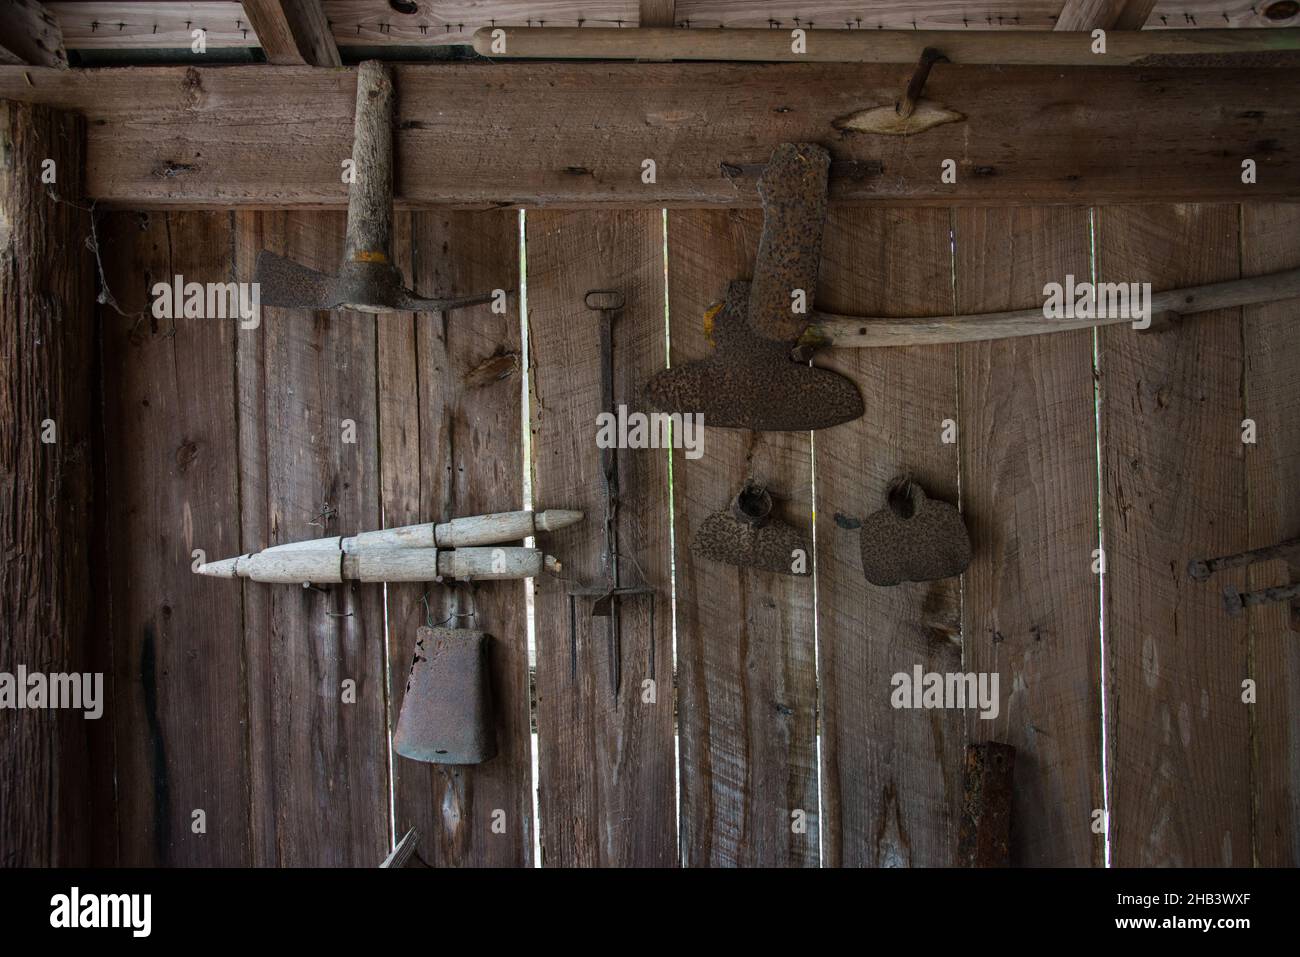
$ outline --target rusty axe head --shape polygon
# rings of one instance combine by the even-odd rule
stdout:
[[[489,636],[485,632],[472,629],[421,627],[418,634],[414,659],[400,710],[393,746],[396,752],[409,759],[442,764],[477,764],[491,759],[496,753],[488,663]]]
[[[816,144],[783,144],[775,150],[758,183],[765,218],[751,282],[731,282],[724,302],[711,310],[715,351],[708,358],[674,367],[657,374],[645,388],[647,405],[659,411],[703,414],[706,425],[775,431],[825,428],[861,417],[865,407],[856,385],[842,375],[792,360],[791,353],[807,325],[817,281],[822,235],[826,214],[829,154]]]
[[[259,253],[253,278],[259,285],[260,303],[265,306],[325,310],[340,308],[372,313],[399,311],[443,311],[490,300],[492,293],[449,299],[427,299],[406,288],[400,272],[392,261],[393,181],[392,123],[394,92],[389,70],[379,61],[366,61],[359,67],[352,157],[355,180],[350,186],[344,261],[337,276],[327,275],[266,250]]]

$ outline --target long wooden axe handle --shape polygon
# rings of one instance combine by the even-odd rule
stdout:
[[[829,347],[887,347],[977,341],[1057,332],[1134,321],[1124,317],[1062,319],[1046,318],[1041,307],[976,315],[909,318],[891,317],[852,317],[815,312],[795,351],[805,358],[817,349]],[[1151,298],[1151,315],[1174,314],[1183,315],[1300,297],[1300,268],[1265,275],[1154,293]]]

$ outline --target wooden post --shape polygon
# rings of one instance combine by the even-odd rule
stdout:
[[[0,674],[16,676],[19,668],[48,674],[83,670],[90,588],[89,535],[92,492],[90,434],[94,345],[91,259],[85,242],[89,224],[80,190],[84,165],[84,120],[46,107],[0,101],[0,229],[0,423],[0,642]],[[85,863],[89,818],[84,775],[89,767],[86,739],[96,725],[77,710],[12,710],[5,706],[0,717],[0,866],[46,866]]]
[[[392,255],[392,193],[393,170],[392,124],[394,92],[391,74],[381,62],[371,60],[361,64],[358,74],[352,157],[356,178],[349,190],[345,259],[350,262],[390,262]]]

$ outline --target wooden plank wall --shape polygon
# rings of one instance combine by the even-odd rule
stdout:
[[[833,866],[941,866],[951,862],[962,795],[962,721],[959,713],[893,709],[890,703],[891,677],[920,663],[927,672],[960,672],[962,659],[960,582],[956,579],[879,588],[864,580],[856,522],[885,505],[885,490],[895,476],[908,471],[935,498],[958,502],[958,444],[944,441],[944,422],[957,422],[956,347],[837,351],[818,360],[857,381],[868,411],[862,418],[817,434],[819,668],[823,707],[822,769],[824,861]],[[819,307],[845,314],[947,314],[953,311],[950,211],[836,210],[829,219],[817,300]]]
[[[1023,340],[915,350],[840,350],[817,361],[855,377],[868,403],[863,419],[812,436],[706,431],[703,458],[672,454],[662,451],[620,452],[623,492],[618,525],[625,581],[641,575],[658,589],[653,628],[643,599],[624,602],[621,694],[610,695],[604,628],[577,599],[571,646],[568,588],[599,579],[604,492],[594,434],[599,401],[598,316],[581,305],[587,288],[623,288],[629,300],[615,331],[616,397],[635,409],[641,383],[659,367],[705,354],[702,314],[731,276],[748,277],[760,221],[755,211],[670,211],[651,210],[529,213],[526,238],[528,368],[517,310],[381,318],[268,310],[257,331],[214,320],[156,320],[144,313],[153,280],[250,278],[256,250],[270,247],[327,270],[336,266],[343,222],[339,213],[117,213],[101,222],[107,277],[127,317],[101,306],[107,594],[118,799],[102,864],[371,864],[412,824],[426,864],[532,865],[535,838],[547,864],[944,866],[954,859],[963,744],[993,738],[1018,747],[1013,864],[1254,864],[1300,863],[1300,728],[1295,717],[1300,661],[1285,605],[1226,618],[1220,589],[1286,583],[1295,572],[1278,562],[1192,584],[1187,561],[1299,535],[1295,302],[1232,310],[1144,334],[1123,326]],[[1138,208],[833,210],[817,302],[834,311],[927,314],[1025,307],[1066,274],[1174,285],[1300,266],[1297,206],[1157,206]],[[529,376],[532,485],[536,508],[585,508],[587,522],[539,541],[566,566],[535,589],[537,769],[530,760],[527,628],[522,584],[447,592],[422,586],[337,586],[325,592],[199,579],[189,572],[194,547],[214,558],[291,539],[518,506],[523,494],[522,377]],[[501,756],[481,768],[422,768],[388,752],[418,623],[471,611],[491,634]],[[886,482],[904,468],[965,512],[976,556],[963,580],[881,589],[863,582],[853,521],[882,506]],[[406,213],[398,218],[399,260],[424,295],[521,285],[516,213]],[[751,475],[770,484],[786,519],[816,533],[816,580],[750,573],[694,558],[690,534]],[[998,671],[999,716],[893,709],[890,676],[918,664],[931,671]],[[356,703],[343,703],[343,680],[357,681]],[[1256,421],[1257,442],[1242,443],[1245,418]],[[1092,572],[1096,548],[1105,547],[1105,575]],[[1245,680],[1255,681],[1256,704],[1241,701]]]
[[[808,433],[757,433],[709,428],[706,423],[702,458],[674,457],[681,782],[682,860],[686,866],[816,866],[819,856],[816,732],[817,702],[813,579],[747,570],[698,558],[689,551],[690,535],[708,515],[726,507],[749,477],[768,488],[779,516],[800,530],[810,530],[812,507],[812,449]],[[750,278],[762,217],[754,211],[669,211],[668,256],[672,361],[677,363],[705,357],[711,348],[702,328],[705,309],[724,293],[727,278]]]
[[[668,451],[619,451],[618,549],[621,583],[636,585],[640,577],[658,590],[652,612],[647,598],[627,598],[621,605],[621,680],[616,698],[611,681],[606,619],[591,617],[591,597],[568,598],[569,588],[602,582],[606,493],[595,429],[601,396],[600,314],[583,306],[587,290],[622,290],[627,306],[613,324],[614,399],[634,410],[642,381],[665,364],[662,212],[657,211],[534,213],[527,220],[533,490],[538,507],[581,508],[587,520],[551,537],[553,550],[565,566],[560,577],[536,583],[538,778],[542,863],[554,866],[620,865],[667,866],[676,861],[673,728],[671,579],[668,519]],[[654,695],[645,694],[654,661]]]

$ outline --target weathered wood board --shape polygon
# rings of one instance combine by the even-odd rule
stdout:
[[[694,555],[688,546],[703,519],[728,505],[749,477],[767,487],[774,500],[774,514],[812,536],[812,452],[809,433],[759,433],[708,427],[706,420],[701,457],[673,456],[681,790],[682,863],[686,866],[817,866],[819,858],[816,721],[817,701],[814,628],[814,594],[811,576],[787,576],[719,563]],[[707,356],[710,346],[702,327],[706,307],[723,296],[729,278],[750,278],[762,217],[749,211],[670,211],[668,218],[668,280],[672,364]]]
[[[831,866],[952,866],[956,848],[956,819],[962,796],[963,721],[960,712],[901,710],[891,706],[892,676],[921,664],[926,672],[962,671],[961,595],[959,579],[878,588],[864,579],[857,522],[885,505],[885,490],[896,475],[910,471],[931,497],[958,503],[958,444],[944,441],[945,421],[958,419],[955,346],[909,348],[832,350],[819,355],[816,363],[853,377],[862,393],[868,413],[856,421],[816,433],[818,620],[818,661],[822,706],[822,863]],[[837,210],[827,222],[817,308],[844,314],[942,315],[953,310],[950,210]]]
[[[1102,545],[1105,551],[1103,630],[1107,673],[1106,701],[1111,862],[1118,866],[1244,866],[1252,861],[1249,708],[1242,700],[1242,682],[1248,675],[1248,639],[1244,620],[1227,618],[1219,593],[1224,586],[1246,584],[1242,570],[1219,572],[1210,583],[1196,584],[1187,575],[1188,560],[1238,552],[1247,547],[1245,447],[1242,441],[1242,332],[1240,309],[1203,314],[1168,330],[1137,335],[1129,326],[1109,326],[1100,332],[1102,483]],[[1159,206],[1141,209],[1100,208],[1097,212],[1098,278],[1104,282],[1133,281],[1168,287],[1233,278],[1239,274],[1239,209],[1232,206]]]
[[[382,586],[352,582],[319,588],[243,583],[256,862],[260,864],[375,867],[389,848],[386,666]],[[243,550],[247,551],[291,541],[380,528],[380,441],[376,392],[376,317],[357,313],[267,308],[257,329],[239,332],[238,368]],[[250,281],[257,252],[265,247],[327,273],[336,272],[343,241],[344,216],[332,213],[247,213],[237,216],[236,275]],[[237,583],[213,579],[207,587],[233,605]]]
[[[1244,308],[1245,418],[1254,419],[1257,443],[1245,446],[1250,548],[1261,547],[1300,537],[1300,505],[1295,494],[1300,482],[1300,345],[1295,330],[1300,303],[1293,301]],[[1300,710],[1295,703],[1300,695],[1300,620],[1288,602],[1253,608],[1249,613],[1250,657],[1248,674],[1258,690],[1251,726],[1255,812],[1254,856],[1257,866],[1288,867],[1300,866]],[[1242,274],[1251,275],[1300,265],[1300,205],[1253,205],[1242,207]],[[1300,580],[1300,568],[1278,561],[1250,567],[1245,579],[1252,590]]]
[[[1094,551],[1098,546],[1098,489],[1092,330],[1079,330],[958,346],[962,508],[975,553],[964,583],[964,672],[998,674],[1000,695],[995,718],[968,707],[965,722],[970,742],[997,741],[1016,747],[1011,858],[1012,866],[1083,866],[1104,864],[1104,837],[1093,831],[1093,810],[1102,808],[1099,576],[1093,573]],[[1045,284],[1087,279],[1091,269],[1089,210],[1081,207],[957,210],[954,221],[956,305],[961,315],[1042,304]]]
[[[505,314],[494,313],[488,304],[443,314],[403,314],[381,317],[378,324],[380,449],[384,525],[393,526],[523,508],[522,369],[520,347],[518,213],[502,211],[403,214],[398,221],[398,247],[408,250],[414,290],[426,296],[460,295],[470,290],[512,289]],[[490,658],[498,756],[480,766],[425,765],[393,753],[396,837],[413,825],[420,830],[420,858],[431,866],[527,866],[533,857],[527,608],[523,582],[503,581],[479,585],[391,584],[386,587],[391,694],[390,727],[395,728],[411,666],[417,627],[430,622],[486,630],[492,637]]]
[[[591,616],[592,596],[568,597],[570,587],[604,583],[606,491],[596,439],[601,390],[600,313],[584,307],[584,293],[597,289],[621,290],[627,304],[613,324],[614,396],[634,412],[643,381],[665,364],[663,228],[660,210],[629,212],[529,213],[526,222],[533,487],[536,507],[583,509],[585,521],[548,537],[552,552],[564,563],[561,574],[536,581],[538,791],[543,865],[550,866],[613,865],[670,866],[676,862],[674,775],[671,588],[667,450],[659,449],[618,450],[619,500],[616,524],[621,584],[654,587],[653,608],[645,595],[621,601],[621,684],[616,697],[611,681],[607,619]]]
[[[834,121],[898,100],[905,73],[895,65],[846,64],[453,63],[397,66],[396,191],[403,204],[594,206],[756,206],[756,171],[779,142],[825,142],[833,148],[832,198],[835,202],[883,205],[1122,203],[1288,199],[1300,191],[1300,119],[1280,105],[1300,100],[1300,71],[1280,69],[938,66],[929,77],[925,96],[965,117],[915,136],[869,136],[842,131]],[[71,71],[0,67],[0,95],[84,111],[88,120],[87,192],[101,201],[129,206],[336,206],[347,202],[339,165],[351,154],[355,84],[354,70],[258,66],[217,68],[157,67]],[[1249,155],[1259,163],[1258,183],[1241,183],[1241,161]],[[955,184],[940,179],[946,158],[958,164]],[[654,182],[643,182],[644,160],[656,160]]]
[[[93,814],[112,810],[112,746],[111,675],[107,675],[99,699],[100,716],[88,720],[80,710],[18,709],[31,698],[18,681],[19,668],[42,674],[111,671],[103,619],[95,620],[91,594],[99,504],[93,474],[98,433],[95,394],[98,360],[92,285],[93,259],[84,245],[91,232],[79,175],[84,168],[84,122],[74,114],[0,101],[0,136],[4,157],[0,170],[0,463],[0,670],[13,684],[0,711],[0,866],[65,866],[90,864],[94,856],[112,862],[114,834],[92,827]],[[42,180],[50,161],[58,178],[52,185]]]
[[[181,274],[187,282],[225,282],[234,273],[232,216],[207,213],[164,213],[147,215],[117,214],[105,220],[101,240],[111,290],[127,316],[101,305],[107,502],[107,538],[103,553],[109,569],[116,741],[118,863],[125,865],[249,865],[257,861],[250,844],[249,740],[243,712],[248,695],[239,584],[193,576],[194,549],[213,559],[241,552],[239,460],[235,384],[236,322],[212,319],[154,317],[151,287]],[[269,692],[272,675],[248,664],[247,680]]]

